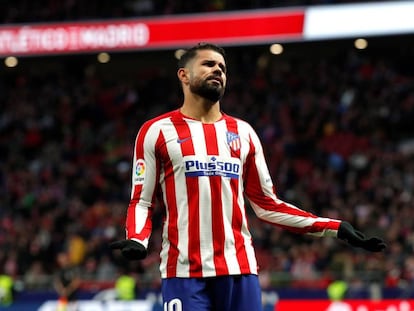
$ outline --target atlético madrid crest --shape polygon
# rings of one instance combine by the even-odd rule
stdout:
[[[236,133],[231,132],[227,132],[226,135],[227,142],[230,147],[233,151],[236,151],[240,149],[241,147],[241,143],[240,136]]]

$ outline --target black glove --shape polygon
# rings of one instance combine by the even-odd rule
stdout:
[[[385,242],[381,239],[377,237],[366,238],[362,232],[355,230],[351,224],[343,220],[340,225],[338,230],[337,237],[347,242],[351,245],[355,247],[359,247],[372,252],[379,252],[383,251],[386,247]]]
[[[120,240],[110,243],[111,250],[112,249],[120,249],[122,254],[126,259],[131,260],[139,260],[144,259],[147,255],[147,251],[145,247],[141,244],[140,243],[133,240]]]

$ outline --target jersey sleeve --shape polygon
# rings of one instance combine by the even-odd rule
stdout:
[[[342,221],[333,219],[320,217],[299,208],[278,198],[267,165],[264,155],[261,143],[255,131],[251,129],[249,134],[250,152],[246,160],[244,181],[245,193],[256,215],[262,220],[272,224],[276,225],[292,232],[317,236],[329,236],[336,237],[339,226]]]
[[[152,124],[147,122],[142,126],[137,135],[135,140],[132,171],[131,177],[132,179],[131,196],[127,211],[126,224],[126,238],[138,241],[147,248],[152,229],[152,212],[155,204],[158,180],[159,164],[156,155],[156,141],[160,131],[157,127]]]

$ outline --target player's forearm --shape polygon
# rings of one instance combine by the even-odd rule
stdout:
[[[136,201],[131,200],[128,210],[126,222],[126,238],[135,240],[139,242],[146,247],[148,246],[148,242],[151,234],[152,228],[152,209],[137,203]]]
[[[257,216],[264,221],[278,226],[289,231],[302,234],[307,234],[321,237],[326,236],[336,237],[341,221],[334,219],[319,217],[309,212],[300,209],[295,206],[277,199],[277,201],[272,205],[263,206],[252,203],[252,206]]]

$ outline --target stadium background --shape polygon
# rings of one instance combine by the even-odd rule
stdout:
[[[359,299],[408,299],[414,296],[414,220],[412,216],[414,176],[413,138],[414,134],[414,42],[412,34],[369,37],[367,49],[357,49],[353,38],[283,42],[283,54],[275,55],[269,52],[269,44],[244,44],[227,46],[229,74],[229,86],[223,101],[223,111],[247,119],[256,128],[262,140],[279,196],[319,215],[348,220],[367,233],[383,236],[389,245],[384,254],[372,254],[349,247],[334,239],[317,239],[294,235],[260,222],[251,213],[250,222],[261,270],[261,280],[265,292],[276,293],[280,299],[326,299],[326,286],[339,277],[349,283],[348,297]],[[57,299],[50,282],[57,268],[55,257],[64,248],[81,270],[84,279],[82,297],[89,300],[100,291],[112,287],[121,267],[136,272],[140,290],[138,298],[145,298],[148,292],[157,292],[159,284],[158,263],[161,214],[155,214],[150,256],[142,262],[126,262],[108,249],[108,242],[122,237],[125,210],[129,197],[131,144],[140,125],[148,118],[180,106],[180,95],[175,73],[175,48],[112,52],[108,63],[99,63],[96,53],[83,53],[18,57],[18,66],[12,67],[2,66],[0,77],[0,273],[14,277],[14,303],[0,309],[29,310],[47,300]],[[356,3],[361,1],[212,1],[147,1],[88,1],[3,1],[0,17],[3,24],[14,24],[149,17],[179,14],[257,9],[330,4]]]

